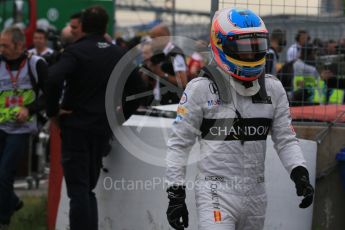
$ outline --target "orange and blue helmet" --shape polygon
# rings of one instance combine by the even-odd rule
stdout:
[[[253,81],[259,78],[265,70],[265,58],[268,48],[268,39],[269,35],[264,23],[260,17],[250,10],[230,9],[224,9],[217,12],[213,18],[211,28],[210,40],[212,53],[217,65],[230,75],[235,78],[242,81]]]

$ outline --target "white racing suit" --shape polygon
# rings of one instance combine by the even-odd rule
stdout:
[[[199,77],[192,80],[187,86],[179,104],[176,121],[173,126],[172,134],[168,142],[166,178],[168,185],[176,184],[181,185],[185,183],[185,172],[189,152],[197,138],[200,143],[200,160],[198,164],[199,173],[196,179],[196,201],[200,230],[236,230],[240,229],[257,230],[263,228],[267,201],[266,197],[264,179],[266,143],[267,136],[270,130],[277,152],[283,165],[290,175],[293,168],[300,166],[307,167],[291,124],[289,105],[285,91],[279,80],[269,75],[264,75],[260,91],[252,92],[250,96],[241,96],[231,85],[229,79],[220,87],[208,77]],[[232,94],[223,100],[221,87],[226,89]],[[267,93],[262,96],[261,92]]]

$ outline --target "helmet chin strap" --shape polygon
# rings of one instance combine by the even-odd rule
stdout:
[[[251,81],[247,82],[244,82],[242,83],[243,85],[246,89],[252,87],[253,87],[253,82]]]
[[[233,89],[239,94],[243,96],[252,96],[258,93],[260,89],[260,84],[259,86],[258,80],[250,81],[246,81],[248,82],[237,80],[236,78],[232,77],[230,77],[230,83]]]
[[[227,87],[231,87],[232,88],[239,94],[243,96],[252,96],[259,92],[260,88],[260,86],[257,79],[253,81],[249,81],[245,82],[246,81],[241,81],[233,77],[225,72],[219,67],[217,67],[220,72],[226,80],[226,81],[230,83]]]

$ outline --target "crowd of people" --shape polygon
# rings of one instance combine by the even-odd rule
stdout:
[[[295,42],[290,46],[286,48],[286,31],[279,29],[273,29],[270,33],[270,46],[266,56],[266,73],[279,77],[287,93],[291,106],[319,105],[320,104],[345,104],[344,89],[344,81],[345,71],[341,64],[345,63],[345,39],[324,41],[315,38],[312,42],[307,30],[299,30],[295,37]],[[166,77],[166,80],[179,87],[184,88],[187,82],[198,76],[201,69],[209,63],[212,59],[211,55],[200,54],[198,50],[191,55],[186,56],[180,48],[173,43],[174,49],[172,53],[176,52],[182,55],[174,60],[179,60],[181,68],[177,68],[177,63],[171,63],[167,64],[171,58],[171,53],[166,53],[159,56],[154,52],[165,50],[157,48],[152,40],[157,36],[170,36],[169,30],[166,26],[160,25],[147,32],[148,36],[140,37],[136,37],[126,42],[123,38],[117,38],[115,43],[128,50],[135,48],[139,49],[142,55],[137,63],[140,68],[144,68],[160,77]],[[148,76],[144,73],[141,73],[144,84],[144,88],[148,91],[153,90],[153,96],[145,100],[141,101],[141,105],[163,104],[176,103],[178,97],[173,97],[170,93],[162,98],[157,82],[153,76]],[[176,73],[181,74],[184,83],[180,84],[176,82],[174,77]],[[207,41],[198,41],[204,49],[200,49],[205,51]],[[168,41],[169,46],[164,47],[166,52],[172,43]],[[284,50],[287,57],[280,57]],[[165,55],[165,60],[161,59]],[[169,97],[168,102],[165,98]],[[166,76],[172,76],[172,78]]]
[[[283,50],[286,44],[285,31],[277,29],[272,31],[270,39],[271,47],[267,56],[266,69],[266,73],[272,74],[278,77],[281,81],[287,93],[291,106],[319,105],[322,104],[344,104],[345,100],[344,93],[344,72],[342,66],[345,62],[344,49],[344,40],[342,39],[337,42],[330,40],[324,43],[320,39],[316,39],[312,42],[307,30],[299,30],[295,37],[295,42],[287,49],[285,63],[277,64],[279,61],[279,55]]]
[[[243,20],[241,15],[247,14],[254,18],[262,30],[246,33],[240,38],[212,31],[219,29],[213,25],[210,40],[213,55],[205,56],[201,51],[207,46],[205,41],[198,41],[200,48],[188,57],[181,48],[171,40],[169,28],[161,24],[154,27],[143,37],[137,37],[128,42],[120,38],[114,39],[106,33],[108,17],[103,8],[91,7],[84,11],[71,16],[69,26],[61,31],[61,47],[57,51],[48,46],[49,42],[47,31],[38,28],[33,35],[33,47],[26,49],[24,32],[15,27],[6,28],[1,34],[0,41],[1,60],[0,67],[1,85],[0,110],[0,230],[5,229],[10,223],[11,216],[23,206],[23,202],[15,195],[13,187],[17,161],[26,151],[30,135],[37,130],[37,123],[33,117],[45,110],[47,116],[59,124],[61,129],[62,147],[62,164],[67,187],[67,193],[70,200],[70,229],[98,229],[97,208],[97,201],[93,190],[96,186],[102,165],[102,158],[109,150],[109,142],[112,136],[105,110],[105,95],[108,80],[113,69],[126,52],[132,48],[139,49],[141,56],[133,62],[137,67],[130,76],[125,86],[123,97],[147,91],[152,92],[134,103],[123,100],[123,116],[127,119],[141,106],[180,104],[179,108],[188,107],[189,113],[178,110],[173,136],[169,142],[168,158],[171,163],[196,139],[190,125],[197,129],[201,126],[205,128],[203,137],[206,142],[214,143],[208,135],[209,129],[213,124],[204,124],[205,120],[229,118],[223,114],[231,114],[241,122],[254,118],[258,110],[255,104],[265,104],[261,115],[268,118],[259,121],[260,125],[267,126],[273,122],[275,141],[281,144],[285,139],[290,143],[288,148],[279,147],[277,151],[287,156],[292,155],[296,158],[283,157],[283,162],[299,190],[304,190],[299,194],[307,197],[302,206],[308,207],[312,203],[313,189],[309,183],[307,170],[296,139],[291,131],[287,100],[266,97],[262,98],[265,93],[260,79],[266,79],[267,84],[278,87],[269,94],[283,96],[280,85],[271,76],[261,77],[264,72],[277,76],[284,86],[290,105],[302,105],[336,103],[344,104],[344,79],[339,77],[341,70],[333,63],[317,62],[324,56],[334,55],[345,60],[343,52],[344,40],[339,43],[332,41],[324,43],[316,39],[312,44],[307,31],[301,30],[296,36],[296,42],[287,49],[286,63],[281,65],[278,57],[286,45],[286,33],[279,29],[272,30],[268,39],[268,33],[260,18],[250,11],[241,12],[231,11]],[[168,191],[170,202],[167,214],[169,222],[174,228],[179,229],[188,226],[188,221],[179,222],[181,216],[184,220],[188,214],[184,201],[185,195],[184,187],[178,183],[184,179],[175,176],[172,170],[184,170],[171,164],[167,171],[167,177],[176,188],[169,187]],[[224,84],[237,92],[243,103],[234,109],[223,113],[215,107],[223,105],[215,90],[208,92],[214,70],[231,78]],[[240,132],[234,136],[218,137],[238,142],[226,142],[229,148],[242,153],[242,147],[253,140],[244,133]],[[205,210],[210,209],[210,204],[200,204],[200,216],[206,218],[205,229],[213,229],[211,221],[205,216]],[[271,103],[282,103],[281,117],[269,117],[275,112],[269,110]],[[261,159],[267,134],[255,137],[261,149],[257,159]],[[249,184],[261,191],[254,194],[252,198],[264,196],[262,188],[256,182]],[[166,89],[169,84],[186,91],[182,94]],[[220,23],[221,15],[231,12],[222,10],[212,23]],[[211,73],[205,68],[211,61],[217,66]],[[265,209],[263,204],[258,213],[250,213],[250,215],[264,215]],[[199,195],[200,203],[209,195],[201,191]],[[281,132],[281,125],[274,126],[278,121],[286,125],[286,130]],[[213,98],[211,103],[198,104],[201,100]],[[206,118],[200,108],[208,104]],[[262,225],[264,217],[254,223],[247,223]],[[249,114],[254,117],[246,118],[241,117]],[[203,80],[195,79],[199,76],[204,76]],[[254,40],[258,42],[248,46]],[[266,46],[269,39],[270,47]]]
[[[110,44],[104,36],[109,17],[104,9],[98,6],[93,6],[78,14],[71,16],[70,26],[62,31],[63,50],[54,51],[48,47],[47,35],[45,31],[39,29],[34,32],[34,48],[27,50],[24,33],[20,28],[10,27],[2,31],[0,38],[1,66],[1,101],[0,108],[1,112],[0,133],[0,230],[8,229],[13,214],[24,206],[23,201],[14,193],[14,184],[17,163],[28,150],[30,136],[37,133],[38,125],[35,116],[43,110],[52,122],[57,122],[61,130],[62,148],[62,165],[67,186],[67,192],[70,199],[70,229],[98,229],[97,202],[93,190],[97,183],[102,164],[101,160],[104,154],[109,151],[109,142],[111,134],[105,111],[105,93],[108,80],[114,67],[125,52],[119,47]]]

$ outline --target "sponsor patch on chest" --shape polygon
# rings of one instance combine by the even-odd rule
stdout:
[[[221,100],[219,99],[211,99],[207,101],[207,106],[210,107],[218,106],[223,104]]]
[[[202,133],[201,137],[206,140],[212,140],[233,141],[238,140],[245,141],[249,141],[266,140],[269,132],[271,123],[271,119],[267,118],[227,118],[223,119],[203,119],[200,129]]]

